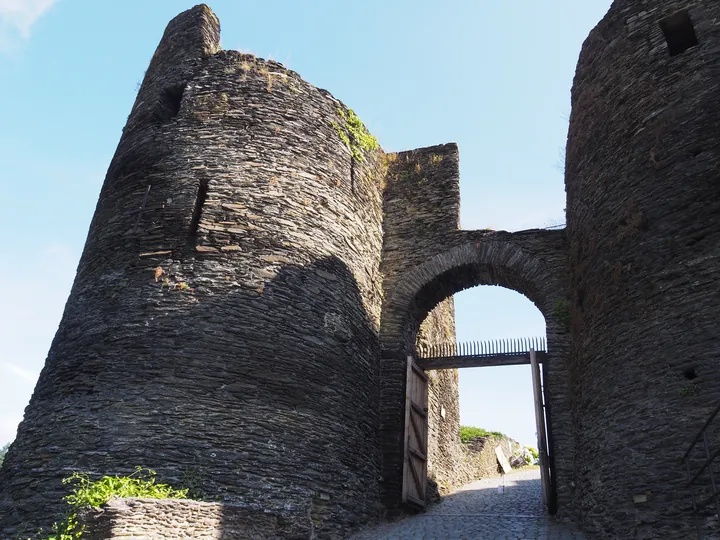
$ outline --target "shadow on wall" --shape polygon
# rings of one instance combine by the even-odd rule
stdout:
[[[339,534],[379,517],[378,393],[379,343],[377,326],[367,314],[353,274],[341,259],[327,256],[307,266],[284,265],[260,290],[240,290],[226,282],[224,272],[213,272],[218,281],[190,290],[161,288],[149,266],[127,270],[126,301],[156,307],[160,302],[175,309],[148,310],[150,326],[124,324],[121,317],[101,335],[92,335],[95,346],[71,357],[77,378],[94,391],[63,395],[64,403],[74,403],[64,415],[55,415],[58,424],[44,426],[43,441],[63,449],[60,453],[45,456],[43,475],[27,468],[25,456],[34,456],[32,437],[22,437],[11,448],[0,477],[5,487],[17,479],[31,476],[27,492],[16,488],[2,507],[10,509],[0,537],[13,537],[22,522],[25,534],[50,525],[64,508],[59,501],[69,488],[59,482],[73,470],[126,475],[137,465],[157,470],[159,482],[187,488],[206,500],[231,503],[218,519],[223,537],[244,538],[237,530],[263,529],[269,536],[304,539],[319,531],[324,535]],[[218,261],[209,257],[195,261],[195,275],[208,276]],[[110,361],[98,344],[126,353],[124,363]],[[49,370],[65,369],[60,348]],[[106,519],[122,520],[134,513],[106,514]],[[54,408],[58,396],[38,396]],[[142,533],[163,537],[156,529]],[[144,528],[133,520],[128,526]],[[126,525],[117,521],[114,531]],[[67,432],[76,434],[68,443]]]

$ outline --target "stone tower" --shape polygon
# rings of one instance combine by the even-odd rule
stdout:
[[[378,434],[379,321],[382,295],[379,274],[382,212],[380,150],[361,151],[354,157],[337,132],[345,130],[346,107],[327,92],[313,87],[279,64],[219,48],[219,22],[207,6],[197,6],[174,19],[168,26],[149,67],[104,182],[72,291],[39,381],[0,478],[9,521],[44,523],[66,491],[59,481],[73,469],[128,474],[136,464],[156,469],[164,481],[187,485],[213,497],[304,517],[320,525],[329,518],[336,527],[362,522],[377,514],[379,465]]]
[[[719,352],[717,307],[720,300],[720,189],[718,168],[720,163],[720,115],[718,57],[720,50],[720,4],[713,0],[617,0],[583,45],[574,82],[566,167],[567,211],[570,252],[574,363],[572,368],[576,411],[577,499],[583,524],[609,538],[688,538],[694,535],[686,512],[691,503],[681,456],[720,398],[717,381]]]

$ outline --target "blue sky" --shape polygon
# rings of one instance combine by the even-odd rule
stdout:
[[[514,0],[491,2],[450,0],[444,4],[421,0],[345,2],[325,1],[216,0],[210,4],[222,23],[222,46],[278,60],[317,86],[325,88],[355,110],[388,152],[454,141],[460,145],[462,227],[519,230],[563,222],[565,196],[560,163],[566,137],[572,78],[583,39],[609,8],[611,0]],[[104,176],[145,70],[168,20],[194,3],[177,0],[102,2],[95,0],[0,0],[0,186],[6,202],[0,216],[0,226],[5,232],[0,268],[3,291],[0,313],[0,445],[13,439],[61,316]],[[529,369],[508,367],[461,370],[461,422],[505,432],[527,444],[535,442]],[[544,320],[538,310],[522,295],[495,287],[478,287],[456,295],[458,340],[544,335]]]

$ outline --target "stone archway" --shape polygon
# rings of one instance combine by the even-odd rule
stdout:
[[[419,326],[427,315],[436,305],[459,291],[479,285],[498,285],[520,292],[534,303],[545,317],[550,360],[547,367],[547,382],[548,419],[554,442],[551,464],[556,478],[558,506],[566,513],[572,498],[571,483],[574,466],[567,361],[569,334],[556,305],[566,296],[567,271],[564,232],[535,230],[516,233],[473,231],[459,231],[449,240],[447,249],[440,250],[423,262],[394,277],[394,285],[384,304],[381,328],[382,359],[381,414],[384,468],[384,491],[388,508],[397,507],[399,500],[402,460],[403,392],[406,354],[415,354],[415,345]]]

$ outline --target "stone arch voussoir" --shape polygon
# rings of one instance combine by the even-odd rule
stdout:
[[[545,266],[541,257],[527,251],[510,241],[504,240],[469,241],[444,251],[397,277],[395,290],[391,294],[385,308],[381,329],[381,340],[384,351],[398,351],[407,347],[408,334],[413,335],[422,319],[437,303],[431,297],[426,305],[419,305],[419,297],[425,293],[438,294],[437,302],[462,290],[478,285],[498,285],[515,290],[529,298],[542,312],[548,324],[552,303],[563,295],[558,278]],[[438,291],[430,291],[434,286]]]

